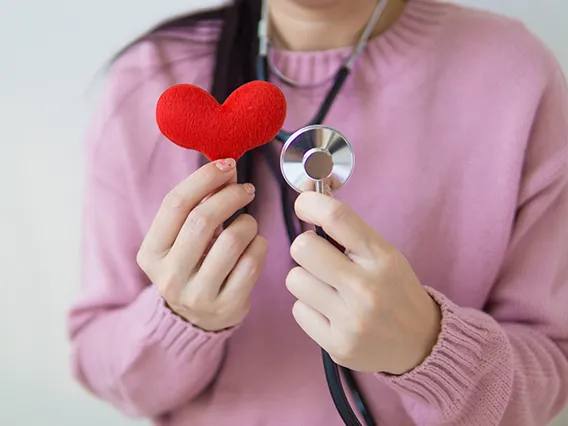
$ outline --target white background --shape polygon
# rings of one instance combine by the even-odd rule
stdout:
[[[212,5],[211,0],[164,0],[160,1],[112,0],[85,1],[57,0],[0,0],[0,290],[0,426],[115,426],[147,423],[125,419],[111,408],[89,396],[68,377],[68,349],[64,327],[65,313],[77,290],[78,252],[82,187],[81,140],[94,92],[89,92],[95,73],[113,53],[134,36],[163,18],[200,6]],[[565,0],[468,0],[468,4],[489,8],[521,18],[555,50],[568,71],[568,30],[565,26],[568,6]],[[557,424],[568,425],[568,415]]]

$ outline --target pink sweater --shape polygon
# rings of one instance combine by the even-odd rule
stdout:
[[[356,170],[349,184],[336,194],[407,256],[423,285],[442,307],[442,331],[431,355],[415,370],[397,377],[374,374],[355,374],[380,425],[543,426],[561,410],[568,398],[568,100],[563,74],[551,53],[518,22],[487,13],[431,0],[411,0],[402,17],[387,33],[371,41],[326,121],[347,135],[356,149]],[[83,271],[81,293],[69,316],[73,374],[85,387],[126,414],[153,418],[156,425],[305,426],[341,426],[341,421],[330,399],[322,369],[319,349],[295,323],[290,311],[294,300],[285,287],[284,278],[292,266],[277,186],[265,162],[258,158],[256,174],[257,196],[254,213],[270,247],[266,266],[252,294],[252,311],[239,327],[218,333],[201,332],[169,311],[137,265],[135,255],[165,194],[196,168],[196,154],[179,148],[161,137],[154,119],[156,100],[165,89],[179,81],[210,88],[216,30],[178,33],[185,41],[166,40],[140,43],[113,67],[103,101],[86,137],[88,169],[84,217]],[[348,49],[308,53],[276,52],[274,59],[285,74],[304,82],[319,81],[335,71]],[[282,87],[290,106],[285,129],[299,128],[312,116],[327,87],[300,89]]]

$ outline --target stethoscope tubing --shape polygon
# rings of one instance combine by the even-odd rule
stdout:
[[[329,354],[322,348],[322,360],[327,383],[333,401],[339,414],[346,426],[362,426],[356,415],[352,409],[344,390],[341,380],[341,371],[350,389],[355,403],[364,419],[367,426],[376,426],[376,423],[359,389],[351,371],[347,368],[338,366],[332,359]],[[335,100],[339,92],[350,73],[350,68],[347,66],[343,66],[338,71],[332,87],[326,96],[315,116],[308,125],[321,125],[325,119]],[[268,61],[266,55],[258,55],[256,64],[257,78],[264,81],[268,81]],[[289,139],[292,134],[282,129],[275,138],[280,142],[284,143]],[[321,227],[316,227],[316,234],[329,241],[330,238]],[[289,234],[294,227],[290,223],[286,223]],[[283,188],[284,192],[288,188]],[[283,197],[284,202],[287,197]]]
[[[343,86],[351,71],[351,69],[344,65],[338,71],[334,79],[334,82],[332,87],[326,95],[325,99],[320,106],[314,118],[310,121],[308,125],[321,125],[328,114],[339,92]],[[260,55],[257,58],[256,71],[257,69],[257,78],[260,80],[267,81],[268,58]],[[290,138],[291,133],[282,130],[277,134],[276,138],[279,142],[284,143]]]

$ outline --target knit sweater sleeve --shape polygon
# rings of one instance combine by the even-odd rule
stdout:
[[[524,169],[515,221],[504,261],[485,308],[481,311],[459,306],[443,294],[431,288],[426,288],[440,306],[442,313],[442,329],[431,355],[419,366],[406,374],[396,377],[378,374],[378,378],[397,390],[414,421],[420,425],[490,426],[503,424],[521,426],[545,425],[559,413],[568,400],[568,99],[564,75],[555,61],[550,59],[550,76],[540,99],[525,156]]]
[[[78,300],[68,314],[68,327],[72,350],[72,373],[83,386],[98,397],[109,402],[128,415],[148,417],[160,416],[196,398],[215,378],[222,361],[225,343],[233,331],[210,333],[195,328],[172,313],[137,265],[136,255],[145,234],[140,215],[144,185],[139,182],[151,167],[151,159],[169,146],[155,146],[160,137],[153,115],[159,94],[176,81],[173,64],[166,73],[165,66],[156,60],[155,46],[142,42],[112,67],[100,105],[86,136],[86,159],[87,171],[84,201],[82,261],[82,283]],[[189,59],[183,62],[186,67],[205,74],[203,61],[196,59],[192,64]],[[197,158],[189,157],[187,162],[197,166]],[[152,180],[161,179],[159,171],[151,175]]]

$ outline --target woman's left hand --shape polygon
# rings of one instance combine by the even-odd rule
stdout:
[[[287,288],[298,299],[293,308],[293,315],[300,327],[340,365],[356,371],[377,372],[399,375],[411,370],[420,364],[430,353],[437,340],[440,329],[441,315],[438,305],[423,288],[405,257],[386,241],[346,205],[331,197],[313,192],[304,192],[298,197],[295,207],[298,217],[305,222],[321,226],[329,236],[348,249],[346,254],[341,253],[330,243],[310,231],[298,236],[291,247],[291,255],[300,266],[291,270],[286,279]]]

